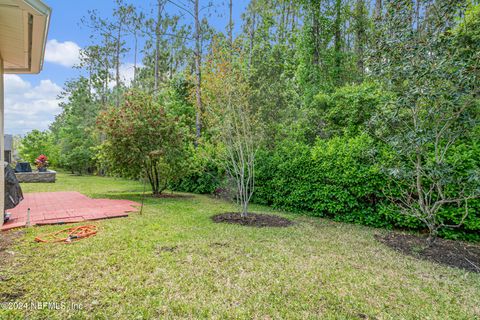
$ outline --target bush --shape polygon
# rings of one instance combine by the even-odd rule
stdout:
[[[471,173],[477,171],[477,179],[470,179],[471,188],[479,188],[480,184],[478,180],[478,174],[480,166],[480,143],[477,137],[480,135],[480,126],[477,126],[471,133],[469,137],[451,148],[451,154],[447,161],[451,165],[457,170],[456,175],[461,176],[465,179],[473,174]],[[465,239],[469,240],[480,241],[480,199],[473,199],[468,202],[469,213],[464,222],[460,230],[452,229],[441,230],[440,234],[444,237],[455,239]],[[454,205],[450,205],[442,210],[440,214],[442,219],[449,223],[454,224],[459,222],[460,218],[464,214],[464,209],[463,205],[458,206]],[[455,185],[455,190],[448,190],[454,194],[459,192],[460,185]]]
[[[223,179],[223,176],[220,171],[217,165],[213,161],[209,161],[204,164],[188,174],[187,175],[171,185],[172,190],[184,192],[189,192],[201,194],[213,194],[216,189],[220,186]]]
[[[217,151],[215,147],[206,143],[198,147],[198,149],[193,152],[193,157],[189,165],[188,173],[177,181],[173,182],[170,186],[171,189],[176,191],[197,193],[202,194],[212,194],[224,184],[225,176],[225,170],[216,159],[216,155]]]
[[[375,83],[364,82],[363,84],[348,85],[336,89],[333,93],[329,94],[320,93],[315,96],[315,102],[316,106],[320,111],[321,118],[324,123],[323,134],[327,136],[345,135],[351,137],[361,134],[366,128],[369,121],[379,108],[392,98],[392,94],[384,90],[382,87]]]
[[[376,215],[375,205],[381,197],[382,174],[377,166],[373,164],[373,158],[371,154],[374,150],[372,140],[366,136],[362,135],[354,138],[344,138],[338,137],[328,140],[318,140],[313,148],[306,145],[288,143],[282,146],[272,154],[265,152],[260,153],[257,168],[257,186],[255,198],[257,202],[268,204],[291,211],[307,211],[316,216],[329,217],[342,221],[361,222],[371,225],[379,225],[381,220]]]
[[[366,135],[361,135],[352,138],[338,137],[327,140],[318,140],[313,147],[293,142],[285,142],[274,151],[262,150],[258,155],[256,174],[256,188],[254,198],[255,202],[294,212],[299,212],[315,216],[332,218],[337,221],[356,223],[375,227],[419,229],[423,228],[421,222],[398,211],[398,207],[385,197],[383,191],[388,185],[388,176],[382,169],[389,159],[390,151]],[[439,235],[449,238],[479,240],[480,220],[478,216],[480,201],[470,201],[471,214],[460,229],[446,229]],[[455,222],[459,209],[454,206],[449,206],[441,213],[444,220]],[[459,150],[459,154],[465,157],[470,153]],[[470,154],[469,159],[476,158]]]
[[[106,135],[100,149],[103,162],[110,165],[109,169],[111,173],[115,173],[128,178],[135,178],[146,177],[150,183],[154,195],[160,194],[173,182],[180,179],[182,175],[188,172],[189,154],[185,137],[185,129],[180,124],[178,119],[167,114],[162,106],[154,100],[152,96],[144,92],[132,90],[125,95],[125,101],[118,107],[111,107],[106,111],[102,112],[98,121],[99,128]]]

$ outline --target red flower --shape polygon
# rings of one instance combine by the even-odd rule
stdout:
[[[35,166],[36,164],[37,168],[47,167],[48,165],[48,159],[45,155],[41,154],[41,155],[37,157],[35,161]]]

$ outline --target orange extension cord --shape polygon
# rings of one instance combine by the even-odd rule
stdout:
[[[85,225],[83,226],[79,226],[66,229],[51,233],[36,237],[35,240],[37,242],[48,243],[61,242],[70,243],[73,241],[93,236],[97,234],[97,226],[93,225]],[[61,237],[58,235],[66,235],[66,237]]]

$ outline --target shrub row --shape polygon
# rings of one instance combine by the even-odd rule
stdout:
[[[383,194],[389,178],[381,169],[389,158],[388,153],[380,147],[367,135],[359,135],[354,137],[337,137],[319,140],[312,146],[286,140],[272,151],[262,150],[257,154],[255,190],[253,202],[292,212],[333,219],[339,221],[391,229],[396,228],[419,230],[424,228],[421,222],[414,218],[403,214]],[[206,161],[197,165],[197,169],[171,187],[178,191],[212,194],[225,183],[224,173],[215,162]],[[443,229],[439,235],[447,238],[480,241],[480,200],[473,200],[469,202],[470,213],[460,229]],[[478,161],[479,150],[460,145],[452,157],[458,162],[466,167],[458,166],[460,170],[465,170],[476,165],[468,162]],[[463,209],[451,205],[441,212],[442,219],[447,223],[457,223]]]
[[[388,181],[388,177],[381,169],[383,161],[387,158],[374,144],[373,140],[367,136],[362,135],[352,138],[338,137],[327,140],[320,140],[312,147],[301,144],[287,142],[274,151],[261,151],[258,156],[256,174],[256,187],[254,202],[293,212],[299,212],[315,216],[332,218],[337,221],[357,223],[374,227],[419,229],[423,228],[422,223],[416,219],[401,213],[384,195],[383,191]],[[440,236],[459,239],[480,240],[480,201],[470,201],[470,214],[461,229],[444,229]],[[452,206],[442,211],[442,219],[447,222],[456,222],[463,209]]]

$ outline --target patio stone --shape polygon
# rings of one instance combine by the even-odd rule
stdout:
[[[72,223],[90,220],[95,220],[122,217],[127,217],[129,213],[136,211],[139,203],[127,200],[101,199],[92,199],[78,192],[42,192],[38,193],[28,193],[24,195],[25,199],[14,209],[8,210],[11,214],[10,220],[3,225],[1,229],[3,231],[19,227],[26,226],[28,208],[30,208],[30,225],[37,225]]]

